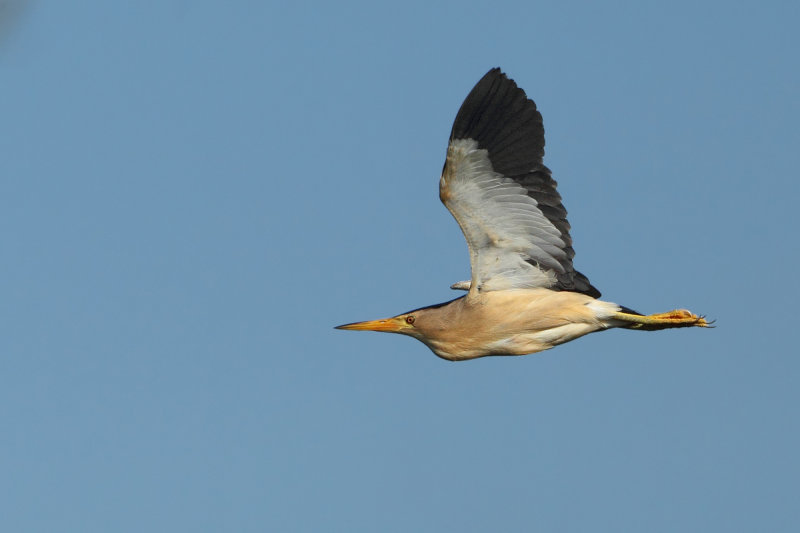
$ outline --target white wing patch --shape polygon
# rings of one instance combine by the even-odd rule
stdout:
[[[470,290],[491,291],[521,288],[550,287],[556,283],[555,273],[565,272],[559,261],[566,257],[560,232],[541,212],[536,201],[527,194],[527,190],[512,179],[494,172],[486,149],[478,149],[478,143],[472,139],[452,140],[448,147],[447,160],[440,182],[440,198],[456,219],[467,241],[470,253],[472,276]],[[541,268],[529,264],[528,260],[534,260]]]

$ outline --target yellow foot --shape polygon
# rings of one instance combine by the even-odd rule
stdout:
[[[662,313],[645,316],[619,312],[614,315],[615,319],[625,323],[621,326],[631,329],[654,330],[682,327],[711,327],[712,322],[705,321],[705,317],[696,315],[687,310],[681,309]]]

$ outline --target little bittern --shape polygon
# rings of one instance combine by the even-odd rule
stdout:
[[[535,105],[512,80],[495,67],[482,78],[465,99],[454,121],[439,187],[440,198],[461,227],[469,248],[472,280],[455,283],[452,288],[468,291],[466,295],[445,303],[419,309],[390,318],[342,325],[337,329],[382,331],[409,335],[425,343],[436,355],[449,360],[463,360],[492,355],[522,355],[542,351],[592,332],[617,327],[646,330],[710,325],[704,318],[683,309],[647,316],[610,302],[598,300],[601,294],[573,265],[574,252],[565,210],[549,169],[543,165],[544,133],[542,118]]]

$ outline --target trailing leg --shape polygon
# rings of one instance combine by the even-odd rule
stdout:
[[[618,312],[613,315],[613,319],[622,323],[618,326],[629,329],[652,330],[658,330],[671,328],[690,327],[710,327],[711,323],[707,322],[703,316],[696,315],[687,310],[680,309],[663,313],[648,315],[641,315],[624,312]]]

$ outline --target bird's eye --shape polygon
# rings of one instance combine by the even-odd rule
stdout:
[[[406,317],[406,321],[409,325],[413,325],[415,321],[415,317],[414,315],[410,315]]]

